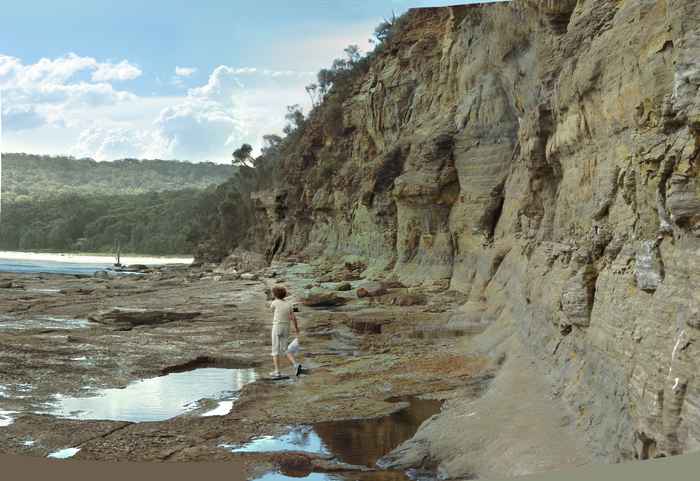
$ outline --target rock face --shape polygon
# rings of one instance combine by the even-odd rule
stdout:
[[[700,301],[700,72],[700,1],[667,2],[643,0],[517,0],[509,3],[411,10],[388,45],[355,80],[349,93],[331,92],[307,122],[294,153],[281,164],[282,185],[254,196],[265,228],[255,230],[256,244],[278,256],[296,255],[365,263],[366,273],[383,273],[411,286],[446,285],[465,294],[469,308],[454,321],[515,334],[531,353],[549,366],[552,376],[561,384],[560,395],[580,417],[576,421],[601,457],[610,460],[655,457],[700,449],[700,356],[698,308]]]
[[[224,260],[215,270],[215,272],[223,274],[235,274],[239,272],[248,272],[260,270],[269,266],[265,258],[265,256],[259,253],[252,252],[241,249],[236,249],[233,253]]]

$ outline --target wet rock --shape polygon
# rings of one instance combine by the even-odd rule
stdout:
[[[284,454],[282,455],[278,455],[276,460],[275,460],[280,472],[285,475],[293,477],[304,477],[310,475],[314,466],[309,456],[290,454]]]
[[[344,291],[350,291],[352,288],[351,284],[348,282],[344,282],[346,283],[342,283],[336,287],[336,290],[339,291],[343,292]]]
[[[125,271],[130,272],[142,272],[150,270],[148,269],[150,268],[146,265],[140,264],[135,264],[131,265],[128,265],[125,270]]]
[[[90,321],[106,325],[118,327],[127,327],[155,325],[178,321],[191,320],[196,318],[202,314],[199,312],[189,312],[170,310],[131,309],[125,308],[114,308],[112,309],[98,312],[88,317]]]
[[[115,274],[108,271],[97,271],[94,273],[94,277],[98,279],[111,279],[117,276]]]
[[[648,291],[655,291],[663,280],[664,275],[663,266],[658,248],[655,241],[646,240],[641,242],[637,249],[635,260],[635,277],[637,285],[641,290]]]
[[[362,466],[345,463],[334,460],[329,460],[318,458],[313,460],[313,470],[320,472],[350,472],[355,471],[366,472],[373,471],[366,466]]]

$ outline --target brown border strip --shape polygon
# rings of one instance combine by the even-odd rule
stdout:
[[[164,479],[168,481],[245,481],[240,463],[234,461],[225,463],[142,463],[58,461],[25,456],[0,456],[2,479],[15,480],[23,479],[61,481],[134,481],[142,479]],[[584,468],[516,478],[508,478],[526,481],[597,481],[601,479],[611,479],[617,481],[657,481],[661,479],[696,479],[700,470],[700,453],[648,461],[640,461],[614,465],[597,465]],[[506,477],[490,481],[505,481]]]
[[[486,481],[506,481],[506,479],[522,481],[598,481],[603,480],[626,481],[656,481],[668,479],[686,480],[697,479],[700,472],[700,453],[672,457],[645,461],[635,461],[626,463],[610,465],[598,464],[581,468],[515,478],[490,478]]]
[[[20,480],[75,481],[135,481],[143,479],[173,481],[246,481],[242,469],[242,463],[235,461],[223,463],[163,463],[87,462],[75,460],[59,461],[27,456],[0,456],[0,479],[9,481]]]

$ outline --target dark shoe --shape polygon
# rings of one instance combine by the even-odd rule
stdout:
[[[296,376],[299,376],[302,372],[303,368],[300,362],[296,367]]]

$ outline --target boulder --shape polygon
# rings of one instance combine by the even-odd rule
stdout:
[[[303,305],[311,307],[330,307],[343,305],[349,301],[345,298],[339,296],[333,292],[325,292],[318,290],[313,290],[305,296],[301,301]]]
[[[258,280],[258,276],[256,274],[250,273],[243,273],[245,274],[241,274],[240,277],[243,280],[250,281],[254,281]]]
[[[367,282],[358,286],[357,293],[358,298],[373,297],[377,297],[386,294],[388,291],[384,284],[380,282]]]
[[[242,271],[243,272],[257,271],[268,268],[268,264],[264,255],[259,253],[248,251],[241,249],[236,249],[233,253],[224,260],[220,265],[216,266],[215,271],[222,274],[235,274]]]
[[[352,288],[351,284],[349,282],[345,282],[338,285],[336,288],[337,291],[342,291],[340,292],[346,291],[350,291]]]
[[[424,305],[427,303],[427,299],[424,295],[415,293],[409,293],[407,294],[400,294],[396,296],[392,299],[391,304],[399,306],[408,307],[406,306]]]
[[[201,312],[193,312],[170,310],[158,310],[126,308],[113,308],[108,310],[100,311],[88,317],[89,320],[96,323],[118,327],[130,327],[146,325],[157,325],[176,321],[191,320],[199,316]]]

